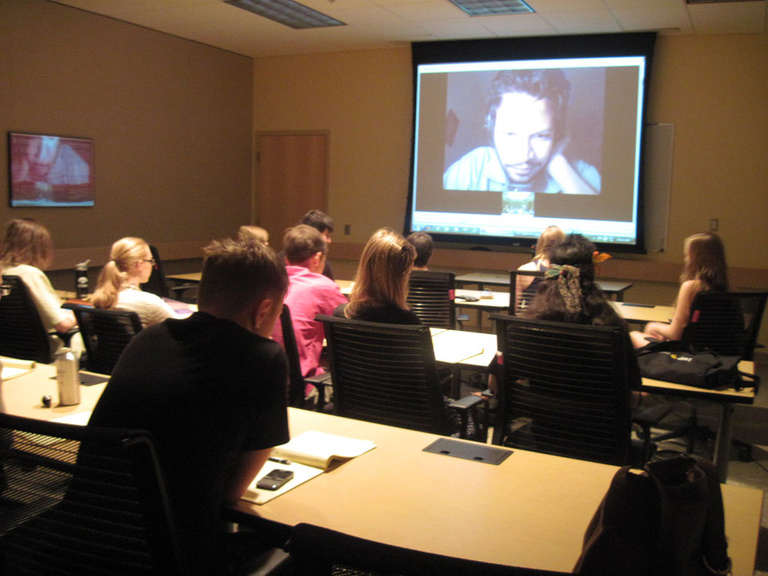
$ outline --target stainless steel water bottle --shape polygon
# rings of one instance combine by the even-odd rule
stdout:
[[[80,390],[79,361],[76,353],[71,348],[64,346],[57,353],[55,361],[59,400],[59,404],[64,406],[71,405],[75,405],[80,403]]]

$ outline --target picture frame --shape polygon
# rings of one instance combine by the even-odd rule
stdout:
[[[9,203],[11,207],[91,207],[95,205],[94,166],[95,148],[93,139],[36,133],[8,132],[9,167]]]

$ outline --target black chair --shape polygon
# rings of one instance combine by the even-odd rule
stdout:
[[[50,339],[50,333],[46,330],[27,286],[18,276],[8,275],[2,275],[2,292],[0,296],[0,355],[5,356],[44,363],[49,363],[53,360]],[[76,329],[65,333],[54,332],[67,346]]]
[[[688,323],[684,329],[681,340],[684,345],[698,351],[708,349],[721,355],[738,356],[745,360],[753,360],[758,335],[768,296],[768,292],[699,292],[694,298]],[[708,427],[700,424],[698,403],[692,400],[675,402],[665,414],[688,414],[677,422],[666,422],[663,427],[668,431],[653,436],[653,441],[658,443],[678,438],[685,438],[685,452],[690,454],[694,453],[696,442],[705,442],[715,438],[715,433]],[[749,454],[751,446],[739,442],[739,449],[745,454]]]
[[[171,298],[177,300],[191,303],[195,302],[197,294],[198,283],[180,283],[176,285],[170,285],[166,277],[158,250],[154,245],[150,245],[150,251],[155,263],[150,277],[146,283],[141,284],[141,290],[152,293],[162,298]]]
[[[485,430],[479,421],[477,405],[484,400],[476,396],[469,396],[446,405],[438,372],[429,327],[421,325],[394,325],[318,315],[317,320],[324,322],[334,391],[334,412],[338,415],[361,420],[449,436],[456,434],[463,438],[482,439]],[[474,426],[473,432],[469,425],[470,415]],[[458,415],[453,418],[449,415],[449,410]]]
[[[318,400],[314,407],[321,411],[325,403],[325,388],[332,385],[330,372],[319,376],[305,378],[302,374],[297,343],[295,338],[290,311],[288,305],[284,305],[280,318],[284,351],[288,359],[289,367],[288,406],[307,409],[308,404],[305,400],[306,384],[313,384],[318,390]]]
[[[530,305],[545,274],[543,271],[525,270],[512,270],[510,273],[510,300],[509,315],[516,315],[523,309]],[[516,288],[518,278],[530,278],[530,282],[526,288],[522,290],[520,295],[518,296]]]
[[[421,320],[427,326],[439,328],[454,329],[456,324],[456,315],[454,299],[455,293],[455,275],[451,272],[442,272],[415,270],[410,273],[409,292],[407,299],[408,306]]]
[[[491,316],[496,322],[500,350],[503,356],[503,381],[499,386],[493,443],[551,454],[610,464],[621,465],[647,460],[653,451],[648,432],[644,433],[645,442],[632,440],[631,400],[629,361],[635,362],[626,331],[616,327],[592,326],[527,319],[497,314]]]
[[[753,360],[756,343],[768,296],[768,292],[699,292],[692,303],[689,321],[684,330],[680,341],[696,350],[709,349],[721,355],[739,356],[746,360]]]
[[[48,575],[124,575],[157,574],[180,575],[189,573],[176,531],[173,514],[151,438],[143,431],[98,428],[31,419],[0,413],[0,573],[10,576],[23,574]]]
[[[103,374],[110,374],[123,351],[134,336],[143,328],[138,315],[134,312],[119,310],[106,310],[84,305],[68,304],[63,305],[73,310],[75,314],[85,346],[87,357],[87,370]]]
[[[292,528],[288,546],[289,557],[278,573],[283,574],[307,576],[355,575],[364,576],[390,576],[394,574],[402,576],[446,575],[479,576],[553,576],[565,573],[507,566],[457,558],[389,545],[348,535],[340,532],[308,524],[301,523]]]

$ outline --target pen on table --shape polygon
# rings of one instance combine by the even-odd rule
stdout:
[[[269,461],[277,463],[286,465],[290,465],[291,461],[287,459],[283,458],[275,457],[270,456],[268,459]]]

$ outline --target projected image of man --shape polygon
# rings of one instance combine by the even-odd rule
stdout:
[[[601,182],[599,170],[584,161],[567,159],[565,152],[570,140],[566,132],[566,119],[571,87],[562,70],[558,69],[538,70],[505,70],[498,73],[492,83],[486,119],[486,128],[492,145],[477,147],[452,164],[444,174],[444,189],[467,190],[581,194],[599,194]]]

